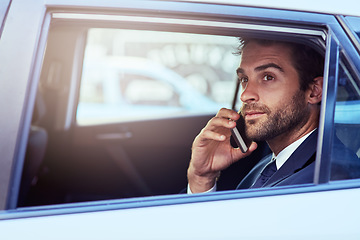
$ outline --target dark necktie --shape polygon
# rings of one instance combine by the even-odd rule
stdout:
[[[263,186],[273,174],[277,171],[276,162],[274,159],[269,163],[268,163],[261,173],[260,175],[252,186],[251,188],[258,188]]]

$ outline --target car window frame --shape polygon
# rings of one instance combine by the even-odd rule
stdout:
[[[356,48],[358,53],[360,54],[360,38],[356,33],[354,30],[353,24],[351,22],[351,18],[352,18],[356,18],[354,17],[346,16],[337,16],[337,18],[342,27],[350,39],[352,43],[355,47]],[[358,17],[356,17],[357,18],[358,18],[357,21],[360,18]]]
[[[21,177],[22,161],[26,145],[26,137],[29,130],[36,88],[32,87],[28,89],[28,99],[33,99],[26,104],[21,133],[18,135],[18,146],[17,150],[18,154],[15,158],[17,166],[12,174],[12,186],[14,190],[9,193],[6,208],[13,213],[19,213],[14,215],[0,215],[0,219],[15,217],[20,217],[38,215],[71,213],[75,212],[94,211],[165,205],[233,199],[237,199],[299,193],[359,187],[360,181],[349,181],[328,185],[319,185],[313,184],[301,186],[293,186],[274,189],[246,190],[214,193],[206,195],[200,195],[187,196],[182,195],[168,196],[159,196],[152,198],[139,198],[128,200],[112,200],[97,202],[73,204],[67,204],[58,206],[38,207],[33,207],[22,209],[16,209],[16,202],[17,196],[16,189]],[[211,19],[210,14],[215,14],[214,18],[220,16],[228,16],[228,19],[237,19],[248,18],[261,21],[267,18],[269,22],[274,21],[294,23],[294,21],[300,25],[307,24],[321,28],[327,28],[331,33],[331,46],[338,46],[339,42],[344,41],[342,45],[346,45],[349,41],[344,34],[334,16],[331,15],[299,12],[292,12],[281,10],[227,6],[203,4],[197,6],[206,6],[203,8],[195,8],[188,13],[189,9],[187,7],[189,3],[165,3],[157,2],[152,5],[147,4],[141,5],[131,3],[127,3],[123,6],[114,3],[114,6],[107,6],[109,10],[114,11],[111,7],[115,7],[119,11],[123,11],[131,6],[136,10],[141,9],[151,12],[159,9],[166,10],[170,14],[172,9],[177,9],[179,15],[184,14],[194,17],[197,13],[201,13],[201,15]],[[63,11],[69,9],[57,1],[52,1],[46,6],[48,7],[42,27],[42,32],[39,45],[36,56],[32,75],[30,83],[37,83],[39,74],[41,67],[41,62],[46,43],[46,38],[50,24],[52,13],[58,11]],[[322,161],[318,168],[317,167],[319,182],[327,182],[328,177],[324,172],[327,168],[325,163],[327,160],[324,155],[318,156],[316,161]],[[332,106],[328,101],[322,110],[323,122],[321,126],[324,132],[332,129],[331,114],[323,114],[326,106]],[[320,138],[322,145],[322,153],[329,151],[329,144],[325,141],[331,141],[325,138]],[[347,54],[352,63],[360,58],[352,54]],[[327,66],[332,65],[333,56],[327,56]],[[350,46],[341,46],[346,50],[355,50]],[[333,90],[331,89],[322,97],[333,94]],[[308,19],[306,20],[294,20],[294,16],[297,19]],[[93,2],[101,5],[98,0]],[[81,4],[85,9],[85,3],[81,3]],[[88,8],[93,12],[94,8]],[[240,9],[244,11],[237,11]]]
[[[21,174],[27,141],[27,137],[29,132],[35,94],[37,86],[37,81],[41,67],[41,53],[45,48],[47,30],[45,17],[46,9],[41,1],[34,3],[26,2],[12,1],[7,13],[7,18],[12,20],[7,20],[4,26],[0,43],[0,62],[4,69],[0,74],[1,79],[8,84],[0,96],[0,100],[5,104],[9,102],[18,103],[12,107],[11,112],[7,111],[3,112],[4,107],[0,107],[0,111],[3,116],[10,116],[0,120],[0,125],[4,126],[3,133],[0,137],[2,157],[2,161],[0,161],[0,175],[2,179],[0,186],[0,209],[12,209],[17,198],[19,182]],[[20,39],[27,39],[15,48],[8,48]],[[13,17],[19,13],[23,13],[21,18]],[[27,21],[28,27],[24,28],[23,21]],[[16,92],[6,90],[8,89],[16,89]],[[10,65],[16,61],[16,66]],[[36,85],[30,85],[35,82]]]
[[[327,41],[327,49],[325,57],[324,74],[322,101],[319,123],[319,133],[318,137],[316,157],[315,166],[314,183],[317,184],[325,183],[329,182],[330,178],[330,163],[329,159],[331,159],[331,142],[329,139],[333,140],[334,133],[333,135],[334,121],[333,123],[334,115],[334,107],[337,99],[333,97],[336,96],[336,88],[338,77],[337,71],[338,67],[339,59],[339,46],[337,43],[333,34],[330,29],[329,34]]]

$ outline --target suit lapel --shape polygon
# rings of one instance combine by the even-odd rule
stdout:
[[[264,168],[269,162],[271,160],[272,154],[269,154],[259,161],[254,167],[239,184],[236,189],[247,189],[251,187],[258,177]]]
[[[273,186],[284,180],[293,174],[299,171],[307,166],[315,160],[315,154],[317,142],[318,130],[315,130],[293,153],[289,158],[283,165],[268,181],[263,187],[268,187]]]

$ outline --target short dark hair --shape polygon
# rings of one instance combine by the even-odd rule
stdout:
[[[289,42],[280,40],[265,39],[255,38],[239,38],[240,43],[237,54],[241,55],[243,50],[248,43],[254,42],[260,45],[265,46],[270,46],[274,44],[283,44],[290,47],[292,54],[292,61],[294,66],[298,73],[300,81],[300,89],[304,91],[307,90],[310,85],[316,77],[323,76],[324,66],[324,58],[322,54],[321,54],[313,48],[307,45],[293,42]]]

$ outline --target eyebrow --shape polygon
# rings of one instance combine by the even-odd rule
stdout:
[[[280,70],[282,72],[284,72],[283,68],[282,68],[278,65],[274,63],[271,63],[267,64],[261,65],[255,68],[255,71],[260,72],[258,71],[262,71],[268,68],[274,68]],[[245,72],[245,70],[239,67],[238,69],[237,67],[237,71],[236,69],[237,74],[244,74]]]

